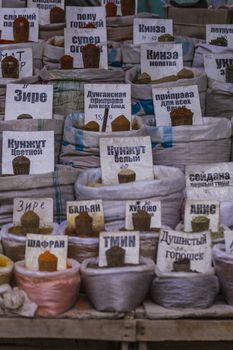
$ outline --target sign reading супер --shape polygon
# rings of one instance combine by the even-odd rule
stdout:
[[[134,20],[133,35],[133,43],[136,44],[155,42],[157,42],[160,36],[166,34],[174,35],[173,34],[173,21],[170,19],[163,19],[143,18],[135,18]]]

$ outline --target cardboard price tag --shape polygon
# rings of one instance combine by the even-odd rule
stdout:
[[[156,121],[156,126],[171,126],[170,112],[175,108],[184,106],[189,109],[193,112],[193,125],[198,125],[203,124],[202,114],[201,110],[199,94],[197,85],[193,85],[191,86],[182,86],[162,88],[152,88],[153,101],[155,113]]]
[[[187,233],[170,230],[161,230],[158,247],[157,259],[157,263],[158,269],[162,272],[172,272],[173,268],[173,263],[181,259],[188,258],[190,261],[190,269],[199,272],[204,273],[208,272],[211,268],[211,237],[209,231],[198,233]]]
[[[209,218],[209,229],[213,231],[213,232],[217,232],[219,230],[220,220],[220,209],[219,202],[215,201],[190,200],[186,200],[185,207],[184,226],[184,230],[187,232],[192,232],[192,225],[191,223],[193,219],[198,217],[199,216],[205,216],[208,220]]]
[[[47,226],[51,226],[53,223],[53,199],[51,198],[15,198],[13,204],[13,221],[14,225],[18,225],[20,224],[22,215],[26,212],[30,211],[34,211],[40,218],[40,227]]]
[[[90,23],[94,25],[96,29],[97,28],[106,28],[106,19],[105,10],[103,7],[99,6],[86,7],[70,6],[66,6],[66,28],[69,29],[83,29],[87,25]]]
[[[7,85],[6,95],[5,120],[16,120],[19,115],[23,114],[27,114],[31,115],[33,119],[52,119],[53,113],[53,85],[36,85],[30,84],[31,85],[10,84]]]
[[[197,200],[203,200],[226,201],[231,201],[233,197],[233,163],[222,163],[194,165],[190,166],[186,166],[186,190],[188,199]]]
[[[29,8],[1,8],[0,11],[0,21],[1,39],[8,40],[14,40],[13,31],[13,23],[15,19],[21,16],[25,17],[29,22],[29,41],[37,42],[39,37],[39,24],[38,17],[39,19],[38,9],[36,8],[31,9]]]
[[[206,27],[206,43],[209,44],[212,40],[214,44],[216,39],[223,41],[222,42],[222,46],[228,47],[229,48],[233,48],[233,25],[231,24],[207,24]]]
[[[125,264],[139,264],[139,257],[140,239],[138,231],[126,232],[128,231],[123,231],[119,232],[100,232],[99,241],[99,267],[107,266],[106,251],[114,246],[122,247],[125,251]]]
[[[119,138],[115,137],[109,138],[100,138],[100,157],[102,177],[102,183],[108,185],[118,184],[121,180],[119,179],[129,176],[135,178],[130,181],[150,180],[154,179],[153,163],[152,156],[151,140],[149,136],[143,137],[127,137]]]
[[[106,28],[99,28],[95,29],[78,29],[80,30],[72,29],[64,29],[65,43],[65,54],[71,55],[74,59],[74,68],[82,68],[84,67],[83,63],[82,52],[83,47],[88,44],[93,44],[100,47],[100,59],[99,68],[103,68],[108,69],[107,45],[107,39]],[[93,57],[93,61],[97,58]]]
[[[124,115],[131,125],[131,88],[130,84],[84,84],[85,112],[85,124],[91,121],[96,121],[99,125],[101,130],[103,123],[105,108],[109,109],[108,119],[107,124],[106,131],[118,131],[114,129],[114,121],[119,115]]]
[[[125,228],[128,230],[132,230],[134,229],[132,216],[135,212],[136,214],[138,210],[143,210],[147,212],[147,213],[151,215],[151,219],[150,228],[161,228],[161,203],[160,201],[156,201],[144,199],[142,200],[136,200],[126,201],[126,215]]]
[[[32,50],[33,49],[29,48],[22,49],[20,48],[8,50],[2,49],[0,49],[0,78],[2,78],[2,65],[1,63],[4,58],[8,56],[14,56],[19,62],[19,78],[29,77],[33,75],[33,61]],[[11,77],[10,81],[14,80]]]
[[[67,263],[68,241],[68,236],[58,235],[60,236],[52,235],[27,234],[25,254],[25,267],[31,270],[38,271],[39,269],[39,262],[38,262],[40,255],[46,252],[53,254],[57,257],[57,271],[64,270],[67,268]]]
[[[225,54],[205,54],[204,57],[204,64],[205,72],[209,78],[222,82],[226,82],[226,67],[233,64],[233,60],[232,55],[231,53],[227,53]]]
[[[3,134],[2,159],[2,174],[13,174],[17,175],[22,174],[39,174],[53,172],[54,170],[54,131],[34,131],[26,132],[4,131]]]
[[[183,67],[183,57],[182,44],[167,44],[152,43],[148,44],[141,44],[141,72],[145,72],[150,75],[151,79],[154,80],[162,78],[169,75],[177,74]]]
[[[105,227],[104,222],[104,214],[102,200],[88,200],[86,201],[68,201],[67,204],[67,219],[68,227],[73,228],[75,228],[75,218],[81,213],[87,212],[93,219],[92,226],[93,230],[98,232],[104,230]]]
[[[43,0],[27,0],[27,7],[30,8],[38,8],[39,14],[39,24],[43,25],[50,24],[50,12],[52,8],[57,7],[64,9],[64,0],[46,0],[46,2]]]
[[[163,19],[141,18],[135,18],[134,20],[133,33],[133,43],[137,45],[138,44],[156,42],[158,42],[158,40],[161,35],[168,34],[173,35],[173,21],[170,19]]]

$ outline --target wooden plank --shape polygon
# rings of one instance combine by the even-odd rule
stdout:
[[[136,341],[136,320],[88,320],[66,319],[49,319],[35,318],[31,319],[21,318],[0,318],[0,338],[9,338],[13,339],[22,338],[22,339],[29,338],[46,338],[69,339],[82,339],[99,340],[122,341],[130,342],[132,341]]]
[[[197,320],[184,319],[180,320],[137,320],[137,341],[152,341],[156,342],[169,341],[233,341],[233,320]]]

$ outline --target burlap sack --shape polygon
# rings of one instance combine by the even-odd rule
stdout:
[[[84,83],[124,83],[124,71],[119,68],[107,70],[103,69],[93,69],[59,70],[53,70],[49,71],[45,68],[43,68],[40,73],[40,77],[41,77],[43,81],[54,86],[53,111],[57,114],[66,115],[75,111],[84,111]]]
[[[64,128],[64,132],[63,141],[60,159],[60,163],[73,166],[80,170],[83,170],[91,168],[96,168],[100,166],[99,142],[100,138],[109,137],[129,137],[144,136],[149,135],[143,125],[139,130],[134,130],[122,132],[94,132],[86,131],[82,129],[84,125],[84,113],[72,113],[66,117]]]
[[[49,197],[54,199],[54,221],[58,223],[66,219],[66,201],[70,201],[74,200],[74,184],[79,174],[79,172],[74,168],[58,165],[55,171],[50,173],[35,175],[4,176],[0,177],[0,227],[5,224],[12,222],[13,210],[13,199],[18,197],[31,198],[37,198]]]
[[[195,47],[195,51],[193,61],[193,67],[196,68],[204,70],[204,55],[207,54],[225,54],[229,53],[233,54],[233,50],[229,48],[225,47],[207,44],[205,42],[201,42],[201,39],[199,44],[198,42]]]
[[[178,169],[170,167],[158,166],[154,166],[155,179],[150,181],[139,181],[123,184],[99,186],[101,179],[101,169],[90,169],[85,171],[80,174],[75,184],[76,200],[102,199],[105,218],[105,223],[118,225],[124,227],[125,219],[125,209],[127,200],[147,199],[158,201],[161,201],[162,209],[162,224],[174,228],[180,220],[180,212],[183,199],[183,191],[185,187],[185,178],[183,173]]]
[[[207,85],[207,78],[206,74],[201,72],[196,69],[192,68],[187,68],[192,70],[194,74],[194,78],[190,79],[181,79],[174,82],[165,83],[159,84],[137,84],[133,83],[133,82],[140,72],[140,66],[136,66],[126,71],[125,80],[126,83],[131,83],[132,110],[133,114],[142,115],[150,114],[154,114],[154,110],[152,96],[152,88],[166,88],[168,85],[169,87],[182,86],[197,85],[199,91],[202,114],[205,115],[205,100]]]
[[[151,285],[151,296],[154,302],[166,308],[207,308],[212,305],[219,291],[219,285],[218,278],[214,274],[214,269],[205,274],[201,273],[186,273],[180,272],[162,273],[156,268],[155,270],[156,276]]]
[[[230,160],[231,148],[231,141],[232,129],[231,122],[225,118],[218,118],[204,117],[203,119],[204,125],[181,126],[173,127],[166,126],[162,127],[151,126],[150,123],[154,118],[154,116],[145,116],[144,121],[147,126],[147,130],[150,136],[151,136],[154,162],[154,164],[174,166],[179,168],[184,171],[186,165],[214,163],[219,162],[227,162]]]
[[[85,260],[81,266],[81,270],[82,282],[84,283],[84,287],[88,297],[96,309],[100,311],[114,311],[121,312],[132,311],[143,301],[147,294],[154,274],[154,262],[150,259],[140,257],[140,265],[108,268],[93,268],[88,265],[93,264],[97,264],[99,260],[94,258]]]
[[[55,24],[51,24],[39,25],[39,39],[46,40],[55,36],[63,36],[64,34],[65,23],[53,23]]]
[[[208,87],[206,97],[206,114],[209,116],[220,117],[224,117],[231,118],[233,114],[233,84],[221,82],[208,78]]]
[[[59,158],[63,136],[63,132],[64,116],[54,115],[54,119],[43,119],[21,120],[8,120],[10,121],[1,120],[2,118],[0,115],[0,144],[2,144],[2,135],[3,131],[24,131],[28,132],[33,131],[54,131],[54,139],[55,145],[54,143],[55,149],[54,147],[55,155],[55,162],[57,163]],[[1,174],[2,156],[2,148],[0,148],[0,172]]]

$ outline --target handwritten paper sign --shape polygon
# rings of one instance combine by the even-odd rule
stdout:
[[[72,29],[64,29],[65,41],[65,54],[71,55],[74,59],[74,68],[83,68],[82,49],[85,45],[89,44],[93,44],[100,47],[100,59],[99,68],[103,68],[107,69],[108,67],[107,47],[106,42],[107,44],[107,39],[106,28],[100,28],[94,29],[88,28],[90,29],[78,29],[80,30]],[[93,59],[97,59],[94,56]]]
[[[213,40],[220,38],[224,40],[226,45],[225,46],[229,48],[233,48],[233,25],[231,24],[207,24],[206,27],[206,43],[208,44]]]
[[[2,65],[1,63],[4,58],[8,56],[14,56],[19,62],[19,78],[29,77],[33,75],[33,59],[32,50],[31,48],[27,48],[23,49],[20,48],[16,49],[7,50],[3,49],[0,49],[0,78],[2,78]]]
[[[53,85],[36,85],[30,84],[31,85],[10,84],[7,85],[6,95],[5,120],[16,120],[19,115],[23,114],[27,114],[31,115],[33,119],[52,119],[53,113]]]
[[[38,271],[39,269],[39,265],[38,260],[40,255],[47,251],[53,254],[57,257],[57,269],[58,271],[67,269],[67,263],[68,241],[68,236],[60,235],[59,236],[53,235],[27,234],[25,254],[25,267],[31,270]]]
[[[125,264],[139,264],[139,257],[140,239],[138,231],[126,232],[128,231],[123,231],[119,232],[100,232],[99,241],[99,267],[107,266],[106,253],[107,250],[114,246],[118,246],[125,249]]]
[[[184,230],[187,232],[192,232],[192,227],[191,223],[192,219],[193,219],[198,216],[204,216],[210,219],[209,229],[215,232],[219,230],[220,220],[220,213],[219,202],[215,201],[190,200],[186,200],[185,207],[184,226]]]
[[[224,163],[206,164],[186,166],[186,190],[188,199],[197,200],[206,200],[227,201],[231,201],[233,197],[233,163],[229,162],[230,163]]]
[[[153,164],[152,155],[151,140],[149,136],[143,137],[122,137],[100,138],[100,156],[102,176],[102,183],[107,185],[119,183],[119,172],[126,169],[135,174],[135,181],[146,180],[153,180],[154,178]]]
[[[47,226],[51,226],[53,223],[53,199],[51,198],[15,198],[13,204],[13,221],[14,225],[19,225],[21,221],[21,217],[25,212],[30,211],[34,211],[40,218],[40,227]]]
[[[39,16],[38,13],[38,9],[34,8],[33,9],[25,8],[1,8],[0,11],[0,21],[1,39],[8,40],[14,40],[13,31],[13,23],[15,19],[21,16],[25,17],[29,22],[29,41],[37,42],[38,41],[39,33],[39,25],[38,20]]]
[[[153,101],[157,126],[171,126],[170,112],[175,108],[185,106],[193,112],[193,125],[198,125],[203,124],[203,122],[200,104],[200,100],[198,91],[198,87],[195,85],[190,86],[182,86],[163,88],[152,88]]]
[[[205,54],[204,57],[204,64],[205,72],[209,78],[222,82],[226,82],[226,72],[225,74],[226,67],[233,64],[233,58],[231,53],[228,53],[224,54]]]
[[[103,7],[99,6],[85,7],[71,6],[67,6],[66,9],[66,28],[69,29],[80,29],[85,28],[86,24],[92,23],[95,27],[96,28],[106,28],[106,21],[105,10]]]
[[[170,230],[161,230],[158,247],[157,259],[157,263],[158,269],[162,272],[172,272],[173,268],[173,263],[178,260],[186,258],[190,259],[190,266],[191,270],[199,272],[204,273],[208,272],[211,268],[211,239],[210,232],[208,231],[200,233],[187,233]]]
[[[67,219],[68,225],[71,229],[75,227],[75,217],[81,213],[87,212],[93,219],[92,226],[93,230],[98,232],[104,230],[105,227],[104,222],[104,216],[102,200],[89,200],[85,201],[68,201],[67,204]]]
[[[27,132],[3,131],[2,161],[2,174],[20,174],[23,169],[29,169],[29,174],[39,174],[46,173],[54,171],[54,131],[33,131]],[[18,158],[20,156],[26,157],[23,164]]]
[[[150,200],[144,199],[146,200],[136,200],[126,201],[126,215],[125,228],[128,230],[133,230],[134,228],[133,224],[132,215],[133,213],[137,213],[138,210],[143,210],[147,212],[147,213],[151,215],[151,222],[150,227],[153,228],[161,228],[161,203],[160,201],[156,201]]]
[[[91,121],[96,121],[100,126],[100,131],[102,126],[104,116],[105,108],[109,108],[108,122],[107,123],[106,131],[112,131],[112,126],[111,124],[118,116],[123,115],[129,120],[129,123],[131,123],[131,84],[84,84],[85,106],[85,124]]]
[[[30,8],[38,8],[39,14],[39,24],[43,25],[48,24],[50,24],[50,12],[52,8],[57,7],[64,9],[64,0],[45,0],[47,1],[41,0],[27,0],[27,7]]]
[[[152,43],[148,44],[141,44],[141,72],[145,72],[150,75],[152,80],[159,79],[169,75],[177,74],[183,67],[183,59],[182,44],[167,44]]]
[[[134,20],[133,33],[133,43],[137,45],[138,44],[156,42],[158,42],[158,40],[161,35],[168,34],[173,35],[173,21],[170,19],[163,19],[141,18],[135,18]]]

